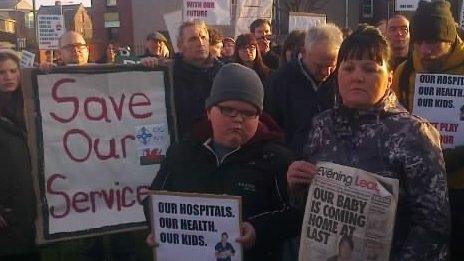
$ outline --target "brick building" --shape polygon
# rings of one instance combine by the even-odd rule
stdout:
[[[4,42],[4,44],[19,50],[25,49],[32,50],[36,47],[32,8],[31,4],[25,0],[2,0],[0,3],[0,42]]]

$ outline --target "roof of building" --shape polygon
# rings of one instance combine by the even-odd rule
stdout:
[[[38,13],[41,14],[61,14],[63,11],[63,14],[68,15],[68,13],[71,13],[73,15],[78,11],[81,6],[84,6],[81,4],[72,4],[68,5],[59,5],[45,6],[43,5],[39,8]]]
[[[11,10],[16,10],[20,11],[24,10],[28,11],[32,10],[32,6],[30,2],[25,0],[1,0],[0,3],[0,9]]]

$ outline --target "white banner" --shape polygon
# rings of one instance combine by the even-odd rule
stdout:
[[[80,232],[112,226],[144,222],[145,218],[140,203],[156,173],[170,143],[168,128],[165,92],[165,71],[121,71],[117,72],[92,74],[86,73],[52,73],[37,76],[37,81],[41,118],[41,136],[43,148],[43,196],[47,206],[44,210],[46,233],[52,238],[60,233]]]
[[[230,25],[231,15],[231,0],[183,0],[183,21],[188,21],[192,20],[197,19],[205,21],[209,25]]]
[[[246,33],[250,33],[249,25],[255,20],[259,18],[264,18],[270,20],[272,19],[272,10],[273,0],[237,0],[237,4],[235,36]]]
[[[395,11],[415,11],[417,8],[420,0],[396,0],[395,3]],[[423,0],[429,2],[432,0]]]
[[[164,14],[163,16],[171,41],[174,51],[176,54],[179,50],[178,49],[177,42],[178,30],[181,24],[182,24],[182,20],[178,18],[182,17],[182,12],[183,11],[180,10],[176,11]]]
[[[153,232],[155,236],[155,241],[160,244],[155,248],[156,260],[172,261],[183,260],[224,260],[235,261],[242,260],[242,252],[241,245],[234,240],[240,236],[241,208],[241,201],[240,197],[221,195],[223,196],[213,195],[163,192],[157,191],[154,195],[150,196],[151,219]]]
[[[343,251],[343,257],[347,260],[389,260],[390,251],[398,197],[399,185],[399,180],[384,177],[358,169],[327,162],[319,162],[317,166],[317,174],[309,188],[301,235],[299,255],[299,261],[314,260],[337,260]]]
[[[440,133],[440,139],[443,148],[453,148],[459,145],[464,145],[464,75],[434,74],[416,74],[413,113],[414,114],[424,117],[434,125]]]
[[[55,50],[59,49],[59,39],[62,34],[66,31],[64,20],[62,15],[38,15],[37,20],[38,18],[38,25],[39,49],[44,50]]]
[[[302,30],[307,31],[308,29],[320,24],[325,24],[326,22],[326,15],[324,14],[302,13],[304,12],[290,12],[289,15],[289,28],[288,32],[290,33],[294,30]]]

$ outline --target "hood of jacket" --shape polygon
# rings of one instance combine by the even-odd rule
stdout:
[[[464,60],[464,42],[458,37],[456,37],[456,40],[452,47],[451,53],[446,57],[441,68],[440,73],[452,72],[459,67],[463,66]],[[413,50],[413,67],[416,72],[420,72],[425,71],[420,61],[419,54],[418,50]],[[459,72],[463,74],[463,71]]]

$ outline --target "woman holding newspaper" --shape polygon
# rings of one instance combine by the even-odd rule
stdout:
[[[322,174],[316,172],[318,162],[330,162],[374,173],[383,177],[397,179],[399,183],[399,196],[390,254],[390,260],[445,260],[447,256],[447,243],[450,231],[448,198],[444,164],[437,131],[424,119],[411,115],[399,104],[395,95],[390,89],[392,73],[389,67],[390,49],[386,40],[376,28],[368,26],[362,26],[344,41],[339,51],[337,63],[338,95],[333,109],[324,112],[314,119],[305,152],[307,161],[296,161],[288,168],[287,177],[290,194],[303,196],[315,177]]]

